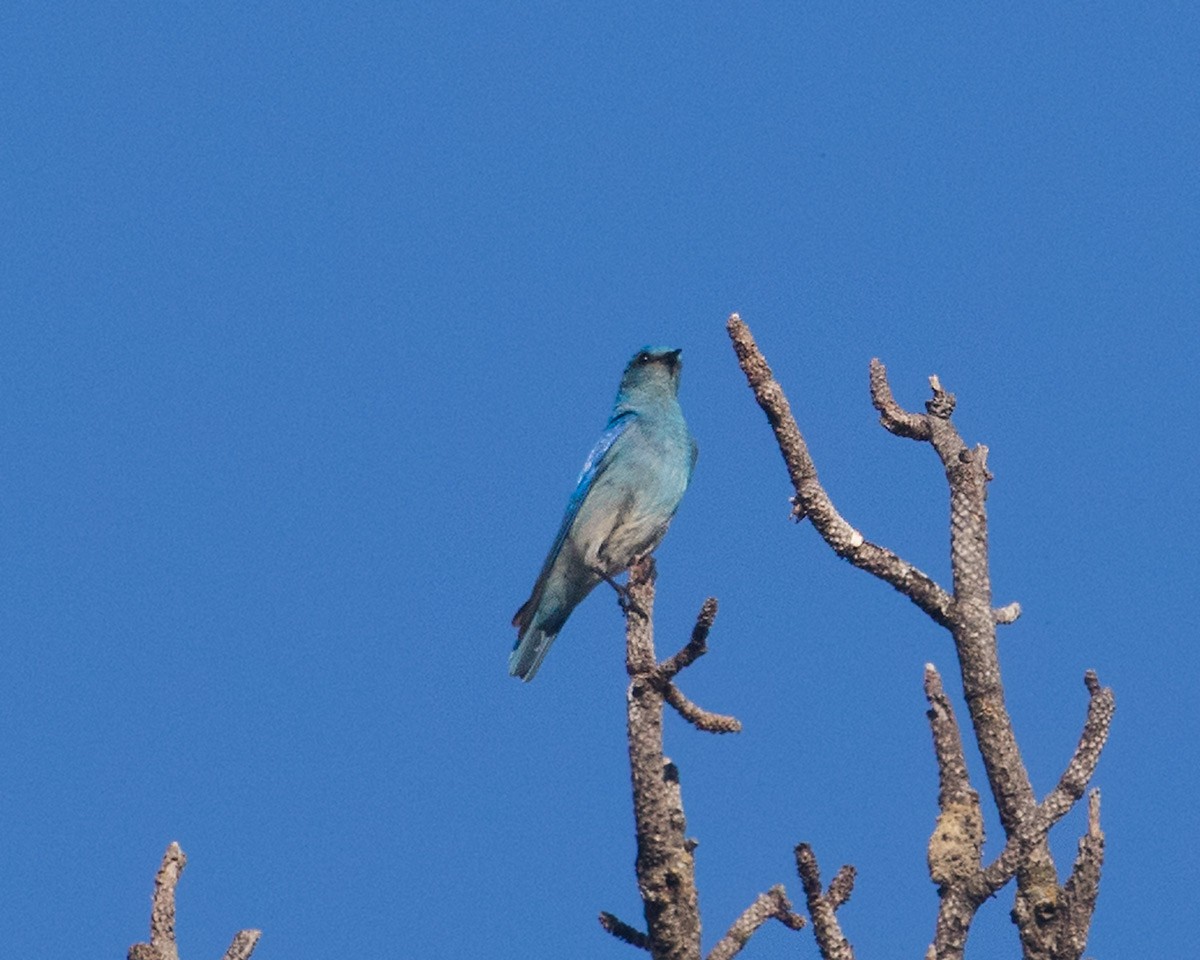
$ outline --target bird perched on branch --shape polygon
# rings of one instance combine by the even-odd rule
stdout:
[[[531,681],[571,612],[600,581],[606,580],[621,592],[613,578],[630,567],[635,560],[652,552],[662,539],[690,481],[698,450],[689,432],[677,398],[681,368],[680,350],[649,346],[636,354],[626,366],[608,423],[588,457],[566,509],[562,523],[528,600],[515,615],[512,623],[520,631],[509,662],[509,674]]]

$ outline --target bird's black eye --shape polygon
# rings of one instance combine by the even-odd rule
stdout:
[[[637,360],[638,364],[645,364],[650,362],[651,358],[650,354],[646,352],[643,352],[638,355]]]

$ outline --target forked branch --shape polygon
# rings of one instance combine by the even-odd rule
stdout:
[[[690,701],[676,686],[676,676],[702,656],[717,612],[717,600],[709,598],[702,607],[687,645],[661,663],[655,657],[653,619],[656,569],[651,558],[643,558],[630,569],[626,610],[627,671],[630,679],[627,695],[627,722],[637,843],[636,873],[645,911],[646,932],[640,931],[609,913],[600,913],[601,926],[615,937],[650,953],[654,960],[700,960],[700,919],[694,872],[695,841],[687,837],[678,768],[665,757],[663,747],[663,708],[668,703],[698,729],[719,733],[741,730],[737,719],[705,711]],[[757,928],[773,917],[796,929],[804,922],[793,913],[781,886],[759,896],[732,926],[710,954],[710,960],[727,960],[737,954]]]
[[[177,842],[172,842],[167,849],[156,877],[151,914],[149,943],[135,943],[128,951],[128,960],[179,960],[175,929],[176,910],[175,889],[188,859]],[[222,960],[249,960],[262,931],[248,929],[237,932]]]
[[[939,624],[949,625],[953,603],[951,596],[929,576],[888,549],[869,541],[839,513],[819,480],[814,462],[792,414],[787,398],[744,322],[735,314],[730,317],[727,327],[740,365],[773,430],[795,491],[793,500],[796,519],[809,518],[822,537],[840,557],[884,580],[906,596]]]
[[[814,932],[823,960],[854,960],[853,948],[843,934],[836,916],[837,909],[848,900],[852,891],[855,876],[854,867],[847,865],[842,867],[826,892],[822,890],[819,867],[815,856],[810,845],[802,843],[795,848],[796,867],[804,889]]]
[[[993,608],[988,551],[986,492],[990,479],[986,446],[967,447],[950,420],[957,402],[935,375],[929,379],[932,395],[923,414],[905,410],[894,398],[883,364],[874,359],[870,366],[870,392],[883,426],[895,435],[931,444],[942,463],[950,492],[952,594],[888,549],[869,542],[838,513],[822,484],[784,393],[744,322],[734,313],[726,325],[740,365],[773,430],[795,490],[793,501],[797,518],[807,517],[836,554],[892,585],[953,635],[972,726],[1007,840],[1004,852],[986,871],[982,867],[983,828],[978,795],[968,781],[960,731],[935,669],[926,668],[926,691],[939,770],[939,821],[930,845],[930,870],[942,896],[936,938],[929,957],[959,957],[977,906],[1016,874],[1019,889],[1013,913],[1027,960],[1077,960],[1083,947],[1095,900],[1103,851],[1096,801],[1095,826],[1084,839],[1070,879],[1061,887],[1046,840],[1047,831],[1082,795],[1106,739],[1113,712],[1112,692],[1101,688],[1094,674],[1088,673],[1089,715],[1079,747],[1056,789],[1038,804],[1005,706],[995,627],[1013,622],[1021,615],[1018,603]]]

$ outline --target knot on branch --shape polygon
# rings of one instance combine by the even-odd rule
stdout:
[[[967,880],[977,874],[981,868],[984,830],[981,812],[977,801],[961,800],[944,803],[928,845],[928,866],[932,881],[940,887]]]
[[[1013,921],[1020,927],[1023,939],[1037,939],[1037,929],[1046,927],[1053,924],[1059,912],[1059,887],[1056,878],[1044,879],[1040,882],[1028,882],[1023,886],[1019,886],[1012,912]]]
[[[807,510],[799,495],[794,495],[788,499],[792,506],[791,515],[791,519],[798,524],[804,521],[808,515]]]
[[[956,406],[956,399],[955,395],[944,390],[937,375],[930,375],[929,380],[930,386],[933,392],[933,397],[926,402],[926,410],[930,416],[943,420],[949,420]]]

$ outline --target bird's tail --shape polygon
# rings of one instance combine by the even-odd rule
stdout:
[[[521,635],[510,656],[509,667],[510,675],[518,677],[527,682],[533,679],[541,665],[558,633],[551,633],[539,626],[531,624]]]

